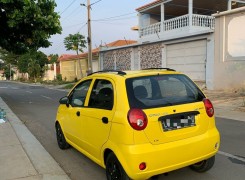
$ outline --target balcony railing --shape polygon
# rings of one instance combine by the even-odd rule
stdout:
[[[193,14],[192,19],[192,26],[208,27],[211,29],[214,29],[214,24],[215,20],[214,20],[215,18],[211,16],[207,16],[203,15]]]
[[[143,34],[143,36],[148,35],[159,33],[161,32],[161,22],[153,24],[152,25],[145,27],[140,30],[141,33],[141,37]]]
[[[164,29],[163,27],[164,31],[168,31],[181,28],[188,26],[189,26],[189,16],[187,15],[182,15],[184,16],[179,16],[179,17],[164,21],[163,23],[164,27]]]
[[[146,27],[141,28],[140,31],[140,37],[150,35],[168,31],[179,29],[190,26],[189,23],[189,15],[187,14],[188,15],[178,16],[180,17],[170,19],[162,22],[156,23]],[[192,16],[192,26],[195,27],[201,27],[205,28],[214,29],[214,18],[215,17],[202,15],[194,14]]]

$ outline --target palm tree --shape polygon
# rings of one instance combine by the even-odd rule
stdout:
[[[70,34],[64,39],[64,43],[67,50],[72,50],[76,51],[77,56],[79,52],[83,52],[83,48],[86,48],[86,41],[84,36],[78,33],[74,34],[75,35]],[[83,77],[82,72],[80,59],[78,58],[79,69],[80,71],[81,77]]]

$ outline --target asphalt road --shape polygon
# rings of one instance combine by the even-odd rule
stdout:
[[[25,124],[32,133],[60,165],[72,180],[78,180],[85,179],[83,180],[97,179],[101,180],[106,179],[104,170],[73,148],[63,151],[58,148],[56,141],[54,125],[57,107],[58,107],[58,100],[67,94],[67,92],[59,90],[45,88],[41,86],[31,85],[1,81],[0,82],[0,95],[12,110]],[[245,122],[226,119],[216,118],[216,123],[221,135],[221,145],[220,150],[216,157],[216,161],[214,166],[210,171],[201,174],[192,171],[188,168],[185,168],[171,172],[167,176],[163,175],[159,175],[159,180],[167,179],[169,180],[176,179],[197,180],[195,179],[204,180],[208,179],[211,180],[245,180]]]

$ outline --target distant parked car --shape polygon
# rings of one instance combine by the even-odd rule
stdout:
[[[68,95],[60,99],[60,103],[55,124],[58,144],[61,149],[66,149],[71,145],[85,155],[101,166],[106,169],[107,180],[146,179],[153,176],[188,166],[192,169],[199,172],[204,172],[208,170],[213,166],[220,143],[219,133],[215,126],[214,109],[212,104],[195,84],[186,75],[167,68],[153,69],[134,71],[103,71],[94,73],[80,80],[69,93]]]

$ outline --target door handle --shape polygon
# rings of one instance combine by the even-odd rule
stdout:
[[[77,111],[76,114],[78,116],[80,116],[80,111]]]
[[[108,123],[108,118],[106,117],[102,117],[102,122],[106,124]]]

